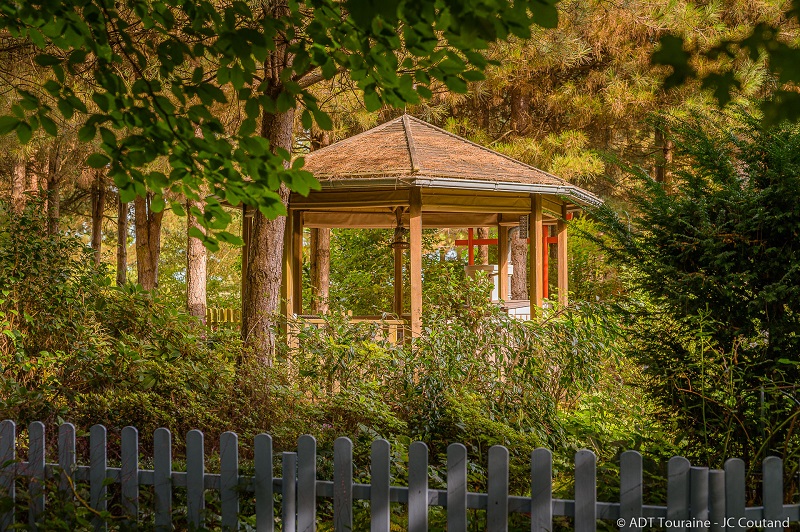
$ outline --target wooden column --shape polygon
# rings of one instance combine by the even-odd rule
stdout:
[[[303,314],[302,285],[302,274],[303,270],[302,266],[303,254],[303,224],[301,211],[293,211],[292,216],[292,254],[291,258],[292,262],[292,278],[293,286],[292,290],[293,306],[293,313],[298,314]]]
[[[411,293],[411,332],[412,338],[420,337],[422,333],[422,228],[421,193],[419,188],[412,188],[410,195],[410,271]]]
[[[557,223],[557,253],[558,275],[558,295],[559,305],[564,306],[568,305],[568,254],[567,249],[568,245],[567,224],[566,220],[568,215],[567,208],[567,204],[562,204],[561,217]]]
[[[281,305],[281,312],[284,317],[290,318],[294,310],[293,291],[294,287],[293,270],[293,251],[292,249],[294,240],[293,235],[293,224],[294,220],[293,211],[290,209],[285,222],[284,240],[282,264]]]
[[[404,251],[400,248],[393,248],[394,258],[394,302],[393,311],[396,316],[401,316],[403,309],[403,290],[402,277],[403,255]]]
[[[508,266],[509,268],[509,227],[504,225],[498,225],[498,299],[504,301],[508,301],[509,283]]]
[[[529,254],[530,271],[529,282],[529,294],[532,313],[534,306],[541,307],[543,302],[543,253],[542,246],[544,234],[543,231],[543,224],[542,201],[541,195],[535,194],[531,194],[531,201],[530,227],[529,238],[530,245]]]

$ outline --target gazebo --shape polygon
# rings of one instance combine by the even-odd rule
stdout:
[[[302,262],[303,228],[407,228],[410,248],[410,331],[413,338],[422,332],[422,228],[447,228],[498,227],[499,300],[508,300],[509,230],[529,220],[530,306],[542,306],[546,239],[544,227],[555,224],[558,268],[558,295],[561,302],[567,303],[567,218],[584,206],[601,203],[596,196],[555,176],[484,147],[409,115],[405,115],[306,155],[305,166],[321,182],[321,189],[304,196],[294,193],[290,196],[284,243],[283,311],[287,317],[302,314]],[[402,250],[395,247],[394,314],[402,314]]]

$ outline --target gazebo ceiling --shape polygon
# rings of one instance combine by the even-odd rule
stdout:
[[[324,189],[333,188],[424,187],[479,191],[551,194],[568,197],[578,205],[599,204],[600,200],[596,196],[553,175],[472,142],[407,114],[306,155],[304,169],[313,173]]]

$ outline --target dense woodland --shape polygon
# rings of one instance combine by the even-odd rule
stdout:
[[[722,42],[742,43],[757,28],[774,28],[775,50],[800,43],[798,22],[786,1],[562,1],[557,3],[557,28],[545,8],[519,29],[511,12],[469,34],[437,26],[422,14],[378,14],[408,32],[382,30],[356,16],[351,34],[313,2],[295,9],[281,2],[207,5],[192,16],[218,29],[218,35],[185,29],[186,12],[159,2],[150,14],[124,6],[99,48],[87,50],[80,24],[46,25],[64,14],[46,5],[38,15],[2,8],[0,50],[0,216],[0,416],[18,421],[73,422],[81,430],[103,422],[114,439],[127,424],[146,434],[163,425],[173,430],[179,446],[186,430],[237,431],[246,454],[253,435],[270,431],[278,449],[292,449],[299,434],[314,434],[325,454],[336,436],[349,435],[363,456],[376,436],[393,442],[393,475],[403,479],[403,448],[422,439],[440,459],[449,442],[461,441],[479,464],[492,444],[505,444],[512,450],[512,482],[519,494],[530,488],[525,469],[532,448],[552,447],[558,470],[568,470],[574,449],[591,447],[601,459],[600,475],[613,493],[621,450],[641,450],[651,478],[664,477],[666,459],[678,453],[714,468],[737,455],[755,472],[766,455],[783,456],[790,496],[794,497],[800,454],[800,339],[800,127],[773,116],[779,94],[791,119],[794,77],[766,52],[716,53]],[[346,313],[375,314],[392,308],[391,230],[306,230],[304,289],[310,312],[327,316],[325,328],[298,323],[299,341],[288,344],[278,314],[283,207],[289,191],[313,188],[313,179],[288,162],[406,112],[563,178],[601,196],[606,204],[570,221],[570,305],[553,304],[530,322],[511,319],[488,301],[488,281],[464,276],[465,257],[453,244],[465,231],[425,231],[425,334],[411,344],[392,345],[367,324],[349,324]],[[655,62],[667,36],[682,36],[692,73],[671,89],[664,82],[680,68]],[[248,31],[248,15],[272,32],[274,46],[242,51],[224,28],[229,18]],[[207,307],[241,308],[243,327],[211,327],[204,322]],[[255,208],[255,252],[241,257],[241,204]],[[88,1],[73,11],[91,32],[99,15]],[[515,268],[512,297],[525,298],[525,268]],[[526,265],[524,242],[511,240],[512,263]],[[478,260],[494,260],[494,248],[478,250]],[[486,482],[482,471],[474,471],[475,490]],[[242,301],[242,267],[249,272]]]

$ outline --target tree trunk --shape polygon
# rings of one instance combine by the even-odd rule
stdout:
[[[47,169],[47,207],[48,229],[48,234],[53,235],[57,234],[59,230],[60,206],[60,183],[58,177],[58,161],[60,154],[60,146],[56,144],[49,155]]]
[[[312,297],[312,314],[326,314],[329,310],[330,260],[330,242],[331,232],[330,228],[312,228],[310,239],[310,254]]]
[[[202,202],[189,200],[186,205],[187,211],[187,274],[186,278],[187,286],[187,307],[189,314],[196,317],[205,325],[207,304],[207,251],[201,240],[195,237],[188,235],[188,231],[196,227],[201,233],[205,234],[205,229],[200,226],[196,219],[191,213],[192,206],[202,209]]]
[[[117,243],[117,263],[116,282],[117,286],[122,286],[127,283],[127,248],[128,226],[129,204],[121,202],[121,198],[118,198]]]
[[[656,127],[654,141],[656,149],[660,149],[661,153],[657,157],[654,167],[654,173],[653,177],[657,182],[669,185],[671,175],[667,171],[667,166],[672,163],[673,142],[669,139],[665,137],[664,132],[660,127]]]
[[[25,205],[25,194],[26,164],[23,156],[19,155],[14,157],[12,171],[11,198],[11,203],[13,212],[19,215],[23,212]]]
[[[524,134],[528,127],[527,119],[528,119],[529,100],[520,86],[515,86],[511,88],[510,99],[510,129],[519,135]]]
[[[489,245],[478,245],[477,249],[476,264],[489,265]],[[489,239],[489,227],[478,227],[477,230],[477,239]]]
[[[286,217],[282,216],[269,220],[256,208],[253,217],[249,254],[247,261],[248,282],[242,307],[242,333],[246,348],[250,348],[261,363],[271,365],[276,343],[276,318],[279,310],[282,276],[282,260]],[[273,150],[281,148],[291,153],[293,137],[294,109],[282,113],[272,114],[265,112],[262,118],[262,135],[267,138]],[[283,204],[288,206],[289,190],[283,183],[278,192]]]
[[[144,290],[150,291],[157,288],[158,276],[158,262],[160,254],[160,233],[163,211],[156,213],[151,210],[152,193],[147,193],[146,197],[137,196],[134,201],[135,209],[135,231],[137,266],[137,280]]]
[[[520,232],[517,230],[511,232],[511,262],[514,266],[511,278],[511,300],[524,300],[528,299],[527,275],[527,262],[528,245],[525,239],[519,238]]]
[[[92,221],[91,246],[94,252],[94,261],[96,266],[100,266],[101,260],[102,232],[103,217],[105,207],[106,185],[102,170],[96,170],[95,177],[91,191]]]

